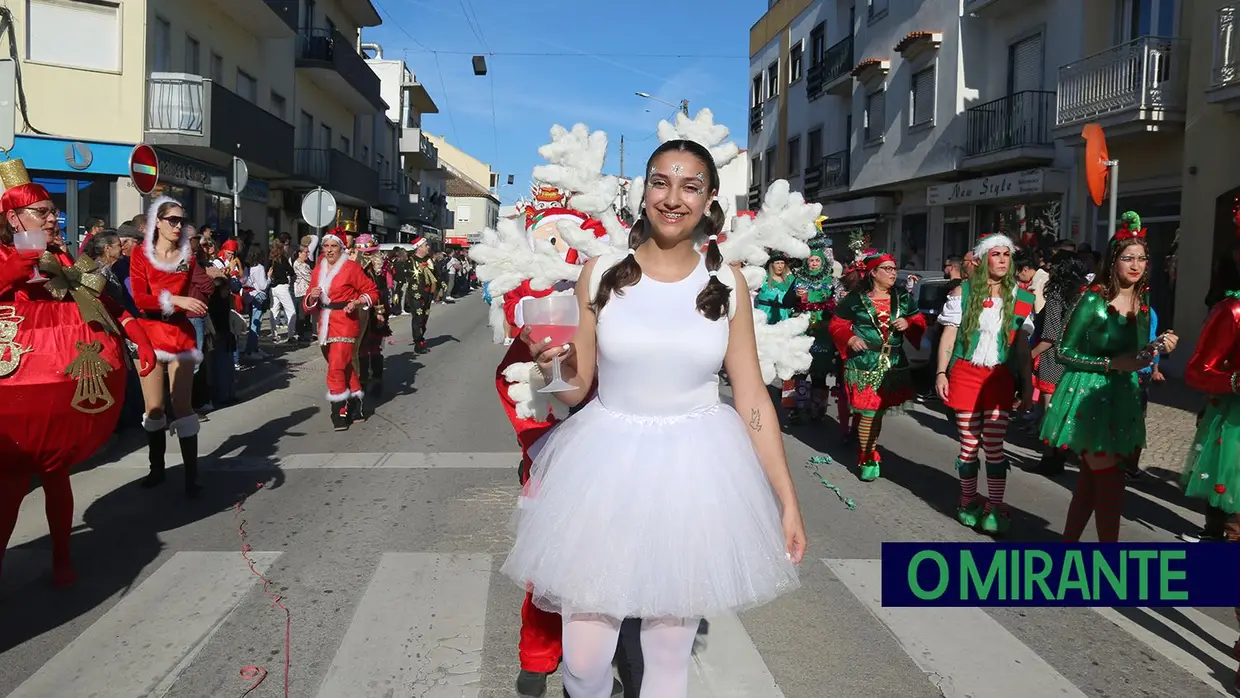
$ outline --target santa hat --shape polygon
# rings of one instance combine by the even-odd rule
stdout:
[[[183,207],[180,202],[168,196],[160,196],[153,201],[147,210],[143,244],[146,257],[152,266],[157,270],[168,273],[175,272],[180,265],[191,257],[191,250],[189,236],[184,234],[184,226],[179,231],[179,240],[180,254],[177,259],[166,261],[157,260],[155,252],[155,244],[160,209],[166,206],[172,206]]]
[[[999,233],[994,233],[981,236],[975,246],[973,252],[975,259],[979,261],[987,256],[989,252],[993,249],[1001,247],[1007,247],[1010,251],[1015,251],[1016,247],[1012,240],[1007,236]]]
[[[419,235],[419,236],[414,237],[410,244],[412,248],[416,250],[419,247],[425,244],[429,244],[427,240],[424,236]]]

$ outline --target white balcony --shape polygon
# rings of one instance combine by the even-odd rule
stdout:
[[[1211,68],[1211,75],[1206,94],[1208,102],[1223,106],[1226,110],[1240,114],[1240,5],[1232,5],[1221,8],[1217,11],[1214,29],[1214,52]]]
[[[1184,128],[1187,91],[1188,41],[1176,38],[1147,36],[1114,47],[1059,68],[1058,97],[1055,136],[1059,138],[1076,138],[1085,123],[1098,122],[1111,136],[1150,131],[1180,130]]]
[[[437,149],[420,128],[403,128],[400,137],[400,153],[405,156],[407,164],[416,169],[436,169],[438,165],[438,156]]]

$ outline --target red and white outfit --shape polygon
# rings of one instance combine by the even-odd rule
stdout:
[[[319,344],[323,347],[328,363],[327,380],[327,400],[334,403],[364,396],[361,381],[354,368],[353,353],[361,330],[359,312],[347,313],[345,308],[349,302],[356,301],[360,308],[370,309],[380,296],[377,287],[359,264],[349,259],[343,254],[335,264],[329,264],[324,256],[315,269],[312,285],[320,289],[319,297],[307,296],[302,304],[307,312],[318,313],[317,323]],[[324,236],[337,238],[343,250],[344,243],[335,236]]]
[[[176,361],[190,361],[197,365],[204,358],[196,343],[196,334],[185,311],[172,305],[173,296],[188,296],[195,263],[188,237],[182,233],[179,245],[179,253],[173,260],[163,261],[157,259],[155,249],[157,218],[156,213],[163,204],[176,201],[167,197],[161,197],[151,204],[148,214],[144,244],[132,251],[130,272],[131,295],[140,313],[137,320],[149,339],[158,361],[165,363]]]

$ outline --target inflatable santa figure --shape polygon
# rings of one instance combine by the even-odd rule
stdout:
[[[338,228],[323,236],[319,244],[320,260],[312,276],[311,286],[303,302],[304,308],[308,313],[317,313],[318,340],[327,363],[327,399],[330,405],[332,425],[336,431],[347,430],[353,421],[363,418],[363,390],[357,364],[358,341],[361,333],[361,314],[368,311],[379,301],[378,289],[359,264],[347,258],[344,232]]]
[[[47,246],[56,228],[57,211],[47,190],[31,181],[20,159],[0,162],[0,181],[6,189],[0,197],[0,341],[0,507],[0,544],[6,547],[32,475],[38,474],[46,497],[46,511],[52,542],[52,580],[61,587],[75,580],[70,553],[70,533],[73,521],[73,501],[69,469],[94,454],[113,433],[121,411],[126,382],[125,337],[138,346],[140,374],[145,376],[154,368],[156,359],[147,336],[138,323],[106,294],[106,280],[88,256],[74,262],[59,248]]]

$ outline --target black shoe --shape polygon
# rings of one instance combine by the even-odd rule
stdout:
[[[331,402],[331,420],[335,431],[347,431],[350,425],[348,405],[346,401]]]
[[[1183,533],[1178,536],[1184,542],[1221,542],[1226,539],[1221,531],[1213,531],[1209,529],[1203,529],[1195,533]]]
[[[429,352],[429,349],[425,341],[419,341],[416,345],[416,353],[421,354],[425,354]]]
[[[547,674],[529,671],[522,669],[519,674],[516,683],[516,691],[518,695],[527,698],[541,698],[546,694]]]
[[[613,678],[613,686],[611,695],[613,698],[624,695],[624,687],[620,680]],[[563,689],[563,694],[564,698],[571,698],[566,689]]]

